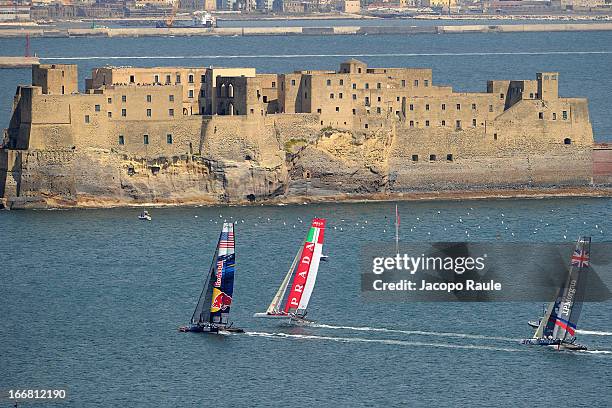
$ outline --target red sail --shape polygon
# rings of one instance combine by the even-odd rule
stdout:
[[[316,243],[320,239],[322,243],[323,236],[322,231],[325,224],[325,219],[314,219],[312,220],[312,225],[302,251],[299,263],[298,264],[297,269],[285,307],[285,313],[295,313],[299,306],[302,295],[303,295]],[[321,231],[321,236],[314,230]]]

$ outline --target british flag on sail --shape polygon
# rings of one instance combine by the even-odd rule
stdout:
[[[589,265],[589,253],[586,249],[582,248],[576,248],[573,253],[571,257],[571,264],[572,266],[581,267],[588,267]]]

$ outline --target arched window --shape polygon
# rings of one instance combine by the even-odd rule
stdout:
[[[222,84],[221,87],[220,96],[222,97],[226,97],[227,95],[226,91],[227,93],[226,85],[224,84]]]
[[[233,98],[234,96],[234,89],[232,84],[229,84],[228,87],[228,97]]]
[[[228,114],[230,115],[234,115],[234,105],[231,103],[229,103],[228,106]]]
[[[564,140],[564,144],[567,145],[571,145],[572,142],[570,138],[565,138]]]
[[[190,83],[194,83],[194,76],[193,74],[189,74],[188,78],[188,82]]]

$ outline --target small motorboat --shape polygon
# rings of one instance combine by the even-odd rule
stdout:
[[[138,217],[139,220],[145,220],[150,221],[153,219],[147,210],[145,210],[141,212],[141,213]]]

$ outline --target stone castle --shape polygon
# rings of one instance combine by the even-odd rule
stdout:
[[[593,138],[586,99],[558,96],[559,73],[537,72],[535,80],[488,80],[485,93],[454,92],[451,87],[433,84],[432,69],[394,68],[372,68],[354,58],[341,64],[338,71],[300,71],[284,74],[258,74],[254,68],[114,67],[95,68],[79,92],[77,66],[59,64],[32,66],[32,85],[17,87],[12,116],[0,147],[0,196],[5,206],[13,208],[58,206],[119,205],[142,203],[229,203],[298,198],[333,198],[417,191],[459,190],[591,184]]]

